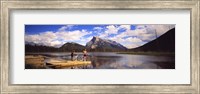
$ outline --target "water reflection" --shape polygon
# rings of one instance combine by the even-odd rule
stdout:
[[[89,68],[96,69],[175,69],[175,56],[160,56],[142,55],[135,55],[123,54],[119,54],[111,52],[92,52],[94,53],[89,53],[89,55],[86,59],[92,62],[92,67]],[[49,59],[46,60],[51,60],[53,57],[54,59],[63,60],[70,60],[70,53],[36,53],[38,54],[47,56],[52,58],[47,58]],[[82,56],[82,53],[76,53],[75,59],[76,58],[78,59],[76,60],[81,60]]]

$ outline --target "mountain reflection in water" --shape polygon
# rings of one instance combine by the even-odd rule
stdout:
[[[175,69],[175,56],[164,56],[144,55],[137,55],[123,54],[119,54],[112,52],[90,52],[87,58],[87,60],[91,61],[92,63],[92,67],[89,68],[96,69]],[[46,56],[50,57],[47,61],[51,59],[52,58],[56,58],[60,60],[70,60],[71,58],[70,53],[37,53],[37,54]],[[80,57],[82,57],[82,53],[75,53],[79,56],[75,58],[80,58],[77,60],[81,60]]]
[[[175,67],[175,57],[173,56],[160,56],[142,55],[137,55],[121,54],[111,53],[107,53],[101,52],[103,53],[97,52],[99,53],[90,53],[92,62],[94,68],[101,69],[164,69],[174,69]]]

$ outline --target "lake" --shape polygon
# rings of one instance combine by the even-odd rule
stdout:
[[[89,54],[88,52],[87,60],[92,62],[91,66],[90,67],[86,67],[86,69],[175,69],[175,56],[166,56],[144,55],[123,54],[118,54],[114,52],[90,52]],[[71,60],[71,56],[70,53],[35,53],[33,54],[48,56],[46,57],[51,57],[44,60],[47,62],[51,60],[51,59],[64,60]],[[82,53],[75,53],[75,55],[74,59],[78,60],[82,60]]]

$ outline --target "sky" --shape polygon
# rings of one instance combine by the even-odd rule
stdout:
[[[85,46],[87,42],[89,42],[93,37],[94,36],[98,36],[99,38],[112,40],[117,42],[128,48],[135,48],[143,45],[157,38],[168,31],[169,30],[175,27],[175,25],[168,25],[170,24],[164,25],[157,25],[159,24],[153,25],[149,25],[151,24],[145,25],[112,25],[108,24],[110,25],[25,25],[25,41],[28,42],[32,42],[37,44],[41,44],[47,46],[59,47],[68,42],[75,42]]]

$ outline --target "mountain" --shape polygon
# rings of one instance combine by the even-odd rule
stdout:
[[[86,47],[77,43],[71,42],[67,42],[69,43],[66,43],[59,48],[59,51],[66,52],[70,52],[74,50],[79,52],[84,50],[85,48]]]
[[[25,42],[25,51],[28,52],[70,52],[74,50],[77,52],[81,52],[85,49],[87,49],[89,51],[107,52],[120,51],[126,51],[127,49],[127,48],[120,44],[114,41],[110,40],[102,39],[98,37],[94,37],[88,42],[87,42],[86,46],[81,45],[77,43],[71,42],[66,43],[64,44],[59,48],[52,47],[48,46],[45,46],[41,44],[37,44],[32,42]]]
[[[149,51],[164,52],[175,52],[175,28],[172,29],[168,31],[167,32],[156,39],[146,44],[145,44],[142,46],[135,48],[131,49],[131,51]]]
[[[25,52],[70,52],[74,50],[80,52],[84,50],[85,48],[85,46],[79,45],[81,44],[71,42],[69,43],[70,42],[63,44],[60,48],[56,48],[51,46],[46,46],[38,44],[31,42],[25,42]]]
[[[31,42],[25,42],[25,52],[54,52],[58,51],[58,48],[47,46],[42,45]]]
[[[114,41],[110,40],[102,39],[98,37],[93,37],[90,41],[86,43],[86,48],[91,51],[104,51],[102,52],[108,51],[112,51],[110,52],[115,51],[123,51],[127,50],[127,48],[120,44]]]

